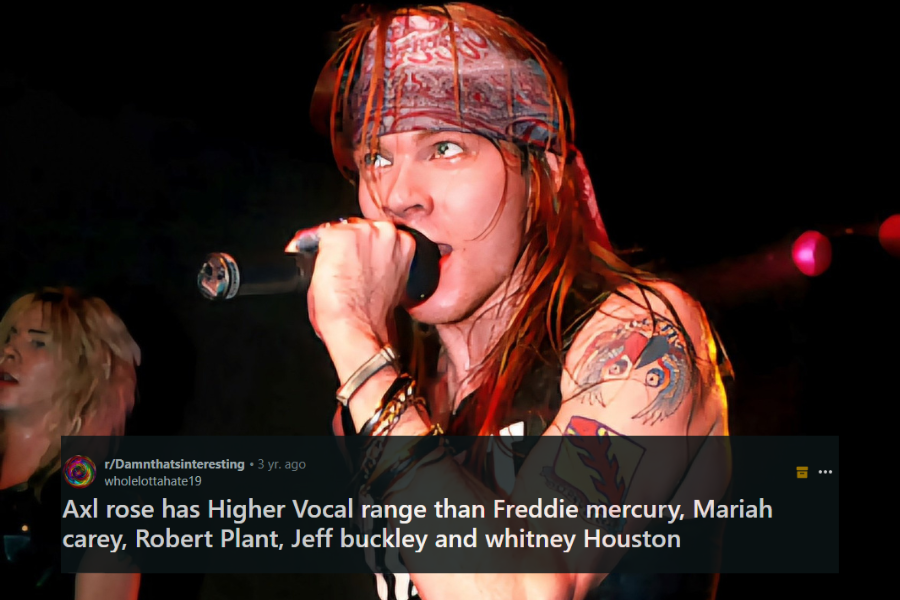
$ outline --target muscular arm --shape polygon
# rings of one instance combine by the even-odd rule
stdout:
[[[652,313],[633,290],[625,292],[637,302],[615,296],[606,302],[576,338],[567,358],[566,372],[561,383],[564,403],[553,424],[521,468],[509,503],[530,504],[539,496],[546,501],[555,495],[567,501],[587,504],[662,503],[669,498],[692,459],[690,447],[681,453],[668,451],[672,445],[641,446],[630,438],[638,436],[662,436],[685,435],[697,424],[708,428],[708,414],[691,376],[685,348],[690,338],[700,358],[695,367],[708,372],[712,367],[705,344],[702,312],[682,293],[668,288],[666,294],[687,329],[687,337],[674,328],[674,315],[660,300],[651,297]],[[412,578],[423,598],[582,598],[599,578],[593,574],[600,567],[608,569],[618,561],[623,551],[583,548],[555,556],[559,573],[529,573],[528,563],[539,555],[532,549],[522,549],[515,563],[522,565],[522,574],[412,574]],[[425,489],[429,498],[452,498],[455,503],[482,504],[490,513],[497,496],[449,459],[419,471],[410,487],[390,497],[393,504],[417,503]],[[506,528],[554,533],[579,532],[582,541],[585,522],[577,518],[549,525],[544,521],[486,519],[478,525],[479,535],[505,532]],[[367,420],[395,373],[383,373],[380,380],[370,382],[364,396],[371,405],[350,407],[357,429]],[[395,435],[420,435],[427,426],[410,410]],[[414,573],[417,556],[404,554],[404,559]],[[641,528],[641,522],[624,523],[624,533]],[[607,528],[615,525],[595,523],[587,525]],[[479,561],[491,555],[478,554]]]

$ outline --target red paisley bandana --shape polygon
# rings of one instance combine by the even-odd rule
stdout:
[[[535,59],[521,60],[503,52],[476,31],[437,17],[408,16],[394,19],[387,30],[383,77],[373,77],[378,40],[376,31],[369,39],[359,78],[351,95],[354,142],[358,144],[362,136],[364,120],[379,124],[377,136],[423,129],[457,129],[479,133],[488,137],[544,147],[548,142],[555,150],[558,145],[550,136],[559,128],[559,109],[551,104],[543,71]],[[377,97],[366,109],[373,79],[384,83],[384,91],[380,109]]]

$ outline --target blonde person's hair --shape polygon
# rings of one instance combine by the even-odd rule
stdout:
[[[22,296],[12,304],[0,322],[0,341],[6,341],[14,324],[22,314],[36,304],[43,312],[43,327],[50,335],[49,349],[61,363],[62,373],[58,381],[49,382],[51,406],[44,423],[51,438],[51,445],[32,481],[39,486],[58,468],[61,436],[118,436],[124,433],[126,419],[134,406],[136,394],[136,369],[141,359],[140,349],[123,322],[101,298],[83,296],[73,289],[67,288],[47,288]]]

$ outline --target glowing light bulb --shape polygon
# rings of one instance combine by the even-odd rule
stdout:
[[[900,258],[900,214],[889,217],[883,222],[879,229],[878,236],[880,242],[883,248],[890,254],[895,257]]]
[[[804,274],[811,277],[821,275],[831,265],[832,252],[830,240],[822,234],[816,231],[807,231],[797,238],[792,247],[792,254],[793,260],[798,269]]]

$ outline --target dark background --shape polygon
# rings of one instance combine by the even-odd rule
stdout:
[[[254,297],[211,306],[195,290],[196,271],[209,250],[277,255],[293,232],[354,210],[352,189],[337,175],[327,141],[312,133],[307,107],[319,70],[328,56],[327,39],[347,5],[281,13],[150,14],[80,20],[64,31],[12,32],[0,69],[0,296],[9,301],[36,285],[68,283],[102,295],[121,314],[145,353],[139,373],[140,401],[128,430],[132,434],[304,435],[328,433],[336,381],[326,353],[311,331],[303,295]],[[889,390],[884,349],[897,328],[890,316],[897,302],[888,292],[900,271],[900,261],[886,254],[870,231],[899,208],[895,194],[884,194],[876,180],[887,160],[866,154],[854,137],[882,97],[878,81],[865,78],[854,51],[878,55],[880,37],[860,39],[844,15],[819,13],[659,13],[644,9],[573,9],[569,2],[537,7],[493,3],[544,39],[569,68],[580,147],[591,170],[607,228],[619,248],[639,247],[704,301],[733,361],[738,376],[729,401],[733,435],[836,435],[877,413]],[[237,576],[208,578],[145,577],[145,598],[205,586],[204,598],[335,597],[373,594],[366,577]],[[834,262],[825,275],[810,279],[793,270],[788,253],[793,238],[809,228],[837,234],[850,227],[854,234],[833,236]],[[781,579],[723,577],[721,599],[770,591]]]

